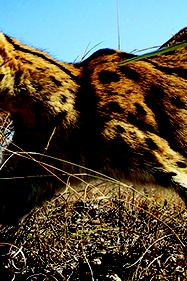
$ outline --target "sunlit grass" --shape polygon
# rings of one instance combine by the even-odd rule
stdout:
[[[160,55],[167,54],[169,52],[177,50],[182,48],[187,47],[187,42],[182,42],[184,43],[174,45],[160,49],[159,50],[148,53],[128,59],[120,63],[120,65],[124,65],[137,61],[144,59],[150,58],[153,57]]]

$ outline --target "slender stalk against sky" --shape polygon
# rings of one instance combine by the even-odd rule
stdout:
[[[117,29],[118,43],[118,47],[119,51],[121,48],[121,43],[120,40],[121,42],[120,37],[120,18],[119,14],[120,6],[119,8],[120,3],[119,5],[119,0],[116,0],[116,5],[117,19]]]

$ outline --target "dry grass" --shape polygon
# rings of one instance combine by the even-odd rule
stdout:
[[[10,118],[10,116],[8,112],[0,111],[0,154],[2,151],[3,147],[6,147],[8,143],[9,143],[12,138],[12,134],[13,130],[12,122]],[[1,160],[1,156],[0,158]]]
[[[66,188],[50,201],[35,209],[22,220],[19,224],[10,226],[0,225],[0,280],[30,281],[43,280],[96,281],[111,280],[115,281],[126,280],[162,280],[181,281],[187,279],[186,248],[187,240],[186,225],[187,213],[183,203],[174,192],[152,187],[147,188],[144,194],[137,192],[121,183],[104,180],[94,180],[88,184],[83,181],[74,189],[70,178]],[[9,131],[4,130],[3,135]],[[7,128],[4,124],[1,128]]]
[[[186,261],[185,250],[187,240],[186,225],[187,214],[182,202],[171,203],[166,200],[161,203],[156,201],[155,197],[147,199],[131,191],[127,191],[124,186],[99,181],[95,187],[80,188],[78,193],[68,188],[49,202],[47,202],[40,208],[35,209],[16,226],[1,226],[0,231],[0,280],[92,280],[173,280],[185,280]]]

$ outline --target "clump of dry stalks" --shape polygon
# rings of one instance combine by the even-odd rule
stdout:
[[[40,280],[66,280],[95,281],[111,280],[115,281],[126,280],[173,280],[182,281],[187,277],[186,250],[187,235],[186,230],[187,213],[183,203],[171,190],[166,193],[162,190],[156,193],[154,187],[146,194],[111,179],[95,179],[88,183],[83,176],[75,176],[80,178],[80,183],[74,187],[70,176],[65,187],[52,200],[33,210],[16,225],[0,225],[0,280],[27,280],[31,281]],[[4,147],[6,145],[6,131],[1,130],[5,137]],[[9,125],[5,122],[2,129]]]

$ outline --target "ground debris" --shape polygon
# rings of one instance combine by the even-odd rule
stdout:
[[[79,280],[117,281],[124,280],[185,280],[186,274],[186,244],[187,240],[186,225],[187,214],[183,205],[177,205],[163,204],[143,198],[135,198],[120,193],[120,199],[116,196],[92,198],[77,199],[70,196],[66,199],[60,195],[45,204],[40,208],[35,209],[16,226],[1,226],[0,231],[0,280],[30,280],[68,280],[72,281]]]

